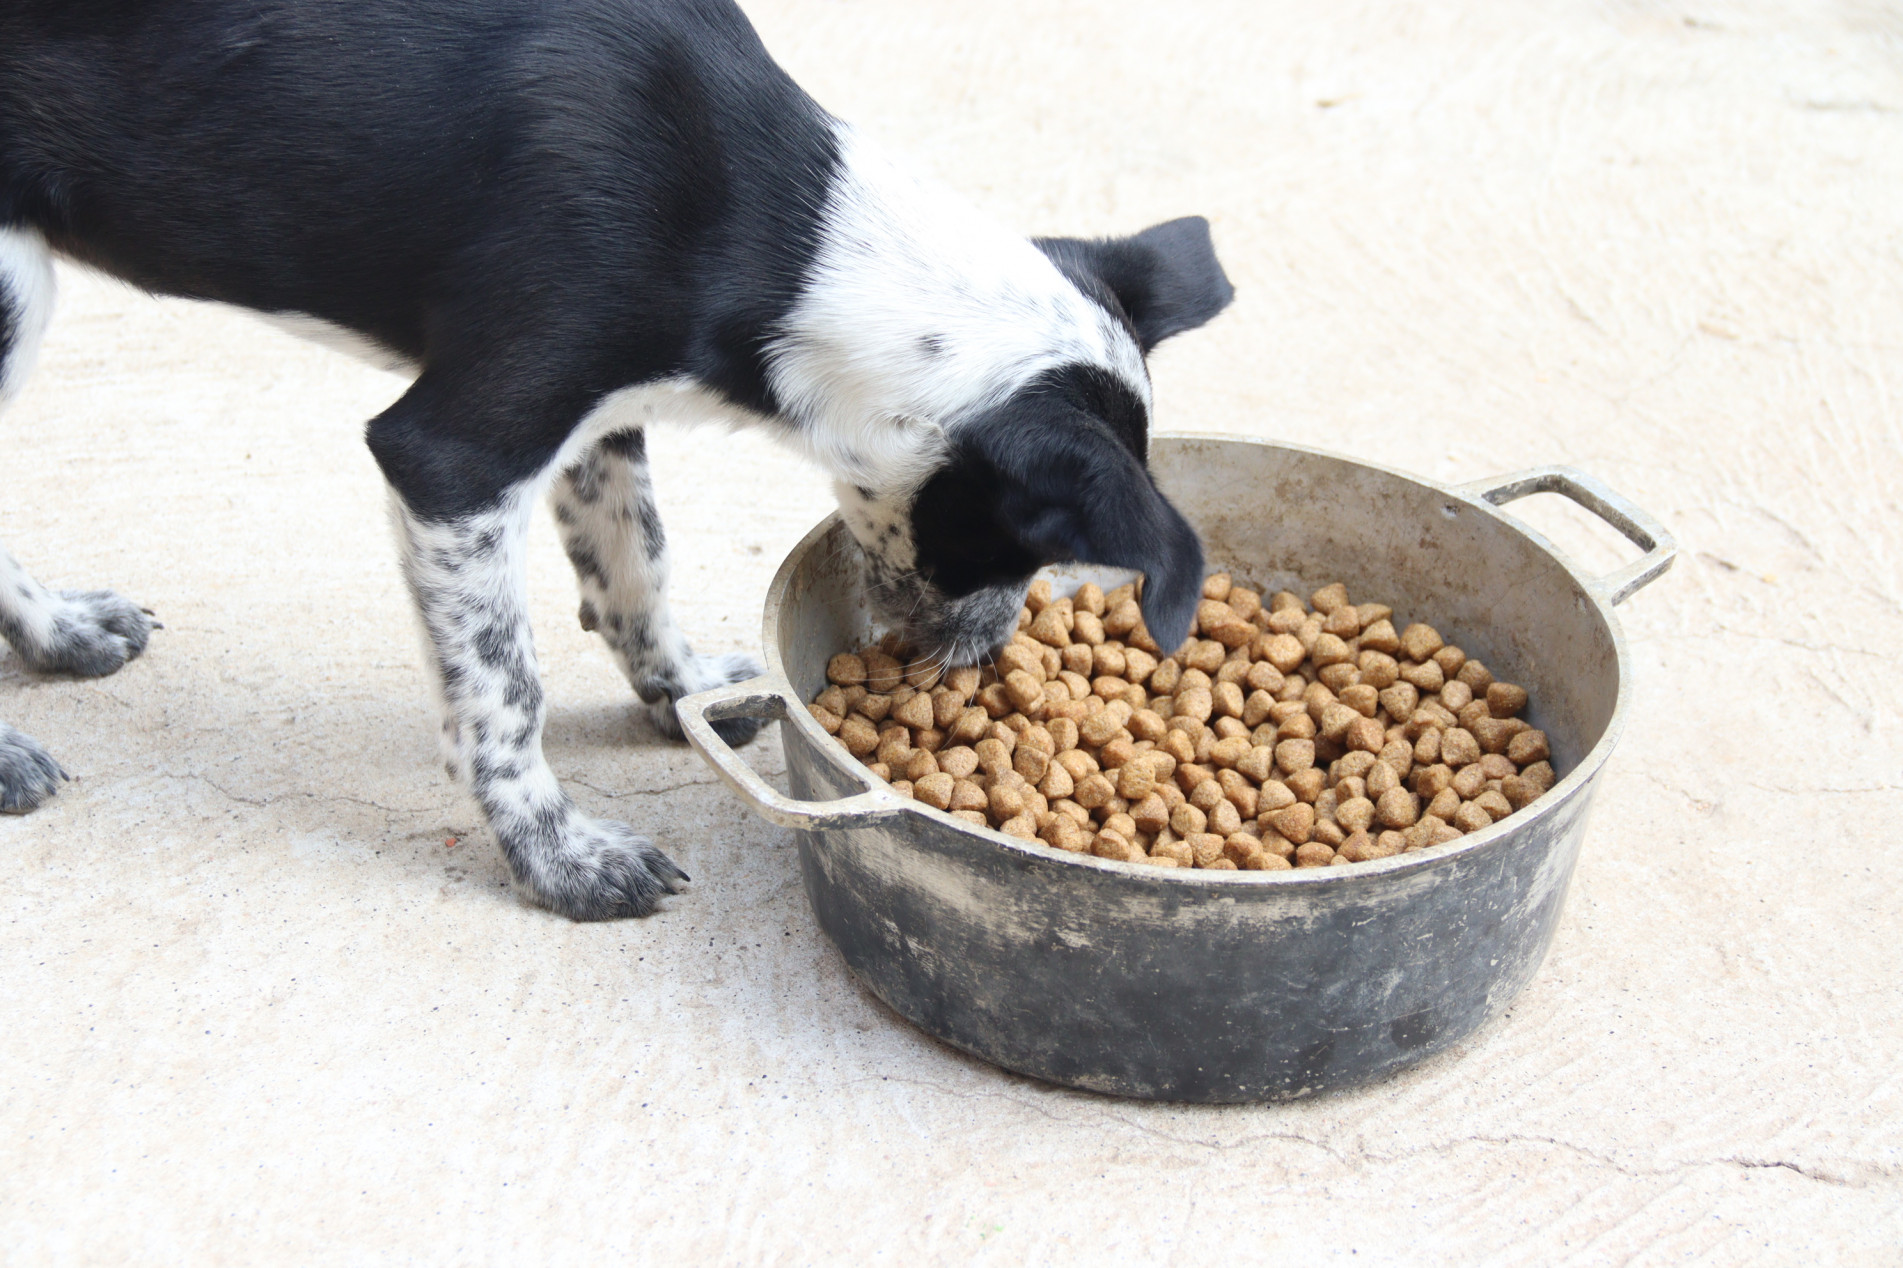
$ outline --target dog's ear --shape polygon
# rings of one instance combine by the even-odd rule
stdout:
[[[1202,592],[1203,556],[1195,530],[1161,492],[1133,451],[1098,418],[1053,395],[1035,394],[956,434],[951,461],[921,491],[914,507],[915,538],[921,562],[953,585],[991,584],[1005,579],[997,572],[1015,569],[1019,579],[1041,563],[1072,560],[1138,570],[1144,574],[1140,603],[1146,627],[1160,646],[1173,651],[1186,637]],[[982,563],[1004,568],[989,572]]]
[[[1194,215],[1159,224],[1128,238],[1091,240],[1064,238],[1038,238],[1035,243],[1084,291],[1100,301],[1111,298],[1128,317],[1145,354],[1167,337],[1201,326],[1227,307],[1235,293],[1215,254],[1207,219]]]

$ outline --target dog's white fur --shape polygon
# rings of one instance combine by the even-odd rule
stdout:
[[[843,123],[836,129],[843,165],[823,213],[823,237],[807,289],[769,353],[769,378],[786,414],[799,423],[798,438],[814,461],[842,482],[883,492],[908,491],[932,469],[951,427],[1005,398],[1047,369],[1069,362],[1099,365],[1116,372],[1149,405],[1150,382],[1135,340],[1103,309],[1083,296],[1033,244],[982,214],[956,192],[901,165]]]
[[[51,254],[42,236],[34,229],[0,228],[0,292],[6,296],[17,324],[13,344],[0,355],[0,407],[16,396],[36,361],[40,344],[54,305],[56,286]]]

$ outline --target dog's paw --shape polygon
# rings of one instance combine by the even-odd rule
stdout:
[[[61,781],[68,777],[46,750],[36,741],[4,724],[0,724],[0,813],[23,814],[36,808],[56,792]]]
[[[560,840],[538,842],[536,850],[504,849],[515,871],[518,888],[538,904],[576,921],[598,921],[648,915],[654,911],[661,898],[678,892],[678,884],[691,879],[647,838],[623,824],[573,814],[555,834]]]
[[[41,674],[64,674],[80,677],[101,677],[113,673],[144,650],[156,623],[148,612],[111,591],[64,591],[58,595],[51,628],[37,646],[16,648],[28,668]]]
[[[658,729],[671,740],[684,740],[684,732],[675,709],[676,699],[719,686],[746,681],[765,672],[758,659],[743,653],[729,653],[720,655],[692,655],[679,672],[684,682],[680,689],[654,706],[653,713]],[[713,728],[725,743],[737,749],[755,739],[765,722],[761,719],[736,718],[712,722]]]

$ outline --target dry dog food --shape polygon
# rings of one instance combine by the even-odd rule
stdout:
[[[1353,864],[1426,848],[1483,828],[1536,800],[1556,782],[1546,736],[1520,718],[1528,697],[1423,623],[1397,628],[1388,605],[1352,602],[1344,585],[1329,584],[1305,600],[1291,592],[1261,595],[1220,574],[1208,577],[1188,642],[1168,656],[1150,639],[1130,585],[1109,592],[1087,584],[1072,597],[1054,598],[1048,580],[1033,584],[1014,637],[992,666],[941,671],[891,641],[834,657],[811,713],[845,749],[898,792],[963,819],[1060,850],[1164,867],[1264,870]]]

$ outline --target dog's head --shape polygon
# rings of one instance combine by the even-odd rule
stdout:
[[[1193,528],[1157,488],[1148,470],[1149,390],[1142,358],[1163,339],[1203,324],[1227,306],[1235,293],[1214,254],[1207,221],[1195,216],[1165,223],[1123,240],[1042,239],[1035,244],[1100,316],[1125,355],[1050,364],[1008,394],[944,426],[943,445],[925,478],[900,491],[840,486],[842,514],[866,553],[869,591],[878,614],[917,647],[957,664],[980,660],[1008,641],[1032,573],[1045,564],[1070,560],[1136,569],[1144,575],[1140,601],[1145,623],[1159,644],[1173,648],[1186,636],[1201,591],[1203,556]]]

